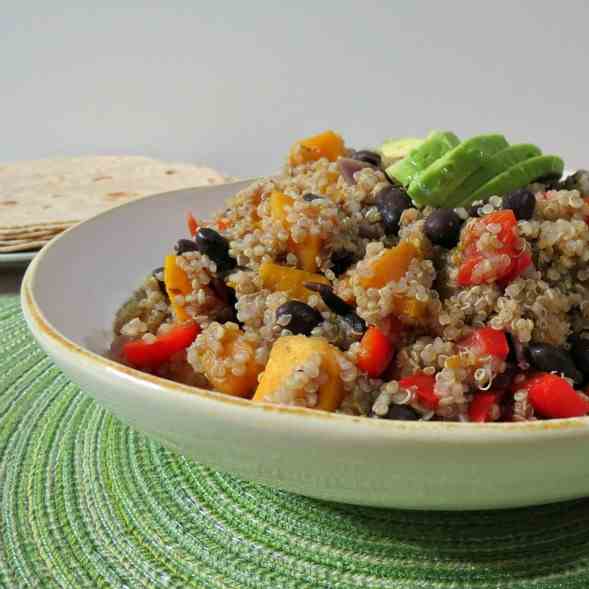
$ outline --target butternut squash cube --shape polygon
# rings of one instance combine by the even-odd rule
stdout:
[[[328,376],[327,381],[319,387],[317,408],[327,411],[335,411],[341,403],[345,393],[342,381],[340,377],[340,369],[336,356],[341,353],[324,338],[297,335],[279,338],[273,345],[268,362],[257,387],[253,400],[272,402],[272,396],[281,386],[284,381],[296,368],[304,363],[314,353],[318,353],[322,356],[320,371]]]
[[[262,281],[263,287],[272,291],[279,291],[287,293],[289,297],[306,302],[313,293],[304,287],[304,283],[309,282],[317,282],[329,285],[329,280],[322,275],[313,273],[287,266],[279,265],[271,262],[267,262],[260,266],[259,273]]]
[[[406,273],[413,259],[417,258],[419,255],[418,249],[411,243],[402,241],[396,246],[385,251],[382,255],[378,257],[371,263],[372,275],[368,276],[361,276],[360,283],[365,289],[372,288],[380,289],[390,282],[400,280]]]
[[[255,350],[250,342],[246,341],[243,337],[243,332],[237,329],[233,330],[226,329],[222,341],[222,348],[219,353],[207,348],[203,351],[200,358],[206,377],[215,389],[229,395],[243,397],[250,397],[255,390],[258,383],[257,378],[263,367],[255,361]],[[238,353],[247,353],[249,357],[246,364],[245,374],[237,375],[227,371],[223,377],[216,376],[214,369],[215,365],[221,360],[234,357]]]
[[[316,258],[319,254],[321,247],[321,240],[319,236],[309,235],[305,240],[299,243],[295,242],[292,238],[289,238],[287,246],[288,250],[296,255],[302,268],[309,272],[317,272],[317,267]],[[290,229],[287,219],[286,207],[291,206],[294,202],[293,198],[278,191],[273,191],[270,197],[271,218],[275,221],[282,224],[286,229]]]
[[[289,158],[289,163],[294,166],[317,160],[324,157],[331,161],[335,161],[340,156],[344,155],[345,151],[344,141],[340,135],[330,130],[324,132],[299,141],[293,145],[290,151]]]
[[[382,288],[390,282],[400,280],[408,270],[412,260],[421,257],[420,251],[416,245],[407,241],[403,241],[394,247],[386,250],[384,254],[374,260],[371,265],[373,275],[360,277],[360,284],[365,288]],[[404,323],[411,324],[423,323],[427,314],[427,304],[412,298],[399,295],[393,299],[393,313],[401,319]]]
[[[393,314],[399,318],[403,323],[413,325],[422,323],[426,320],[428,307],[426,303],[410,297],[398,296],[393,299]]]
[[[175,296],[180,295],[186,296],[192,292],[192,285],[185,272],[176,264],[176,255],[169,255],[165,257],[164,266],[164,282],[167,293],[170,299],[173,312],[176,318],[180,321],[185,321],[191,318],[182,306],[176,304],[174,301]]]

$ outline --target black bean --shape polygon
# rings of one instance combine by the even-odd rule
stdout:
[[[385,419],[395,420],[414,421],[420,419],[420,414],[415,411],[411,406],[403,405],[391,404],[387,413]]]
[[[463,221],[453,209],[435,209],[427,218],[424,225],[424,233],[433,244],[442,246],[449,249],[456,246],[459,239],[461,226]]]
[[[236,264],[236,260],[229,256],[229,243],[226,238],[216,231],[210,228],[205,227],[199,229],[196,234],[195,239],[199,251],[216,263],[218,272],[223,272],[229,269],[235,268]]]
[[[368,163],[373,165],[376,167],[380,167],[381,163],[381,157],[378,153],[368,150],[360,150],[352,153],[351,158],[360,161]]]
[[[331,256],[331,261],[332,265],[331,268],[335,275],[338,276],[344,273],[355,261],[355,257],[353,253],[347,250],[340,249],[333,252]]]
[[[528,220],[532,218],[536,204],[536,200],[534,194],[526,188],[514,191],[508,194],[503,197],[502,205],[503,209],[509,209],[513,211],[518,220]]]
[[[303,200],[307,202],[311,202],[315,200],[322,199],[326,198],[323,196],[312,193],[307,193],[303,195]]]
[[[337,315],[342,317],[352,328],[355,332],[362,333],[366,330],[366,323],[355,311],[354,307],[335,294],[330,286],[319,283],[308,282],[303,285],[308,289],[318,293],[327,307]]]
[[[539,370],[546,372],[556,372],[570,378],[577,383],[581,383],[583,379],[582,375],[577,369],[570,355],[565,351],[550,344],[540,343],[528,345],[526,350],[526,354],[532,366]]]
[[[508,363],[506,367],[504,372],[497,375],[494,379],[492,385],[493,389],[502,390],[508,389],[511,385],[518,371],[514,364]]]
[[[574,342],[571,349],[571,355],[578,369],[587,376],[589,376],[589,339],[577,338]]]
[[[322,315],[315,309],[304,303],[299,301],[291,300],[279,306],[276,312],[276,319],[278,324],[285,329],[287,329],[294,334],[310,335],[312,330],[323,320]],[[288,323],[284,324],[278,320],[284,316],[290,317]]]
[[[218,275],[211,278],[209,285],[217,297],[219,299],[225,303],[225,307],[223,309],[216,313],[215,320],[221,323],[224,323],[228,321],[237,322],[241,327],[241,322],[238,320],[236,306],[237,298],[234,289],[225,283],[224,279]]]
[[[479,217],[480,215],[480,210],[486,203],[486,201],[482,201],[478,200],[480,201],[476,201],[472,204],[470,206],[467,210],[470,217],[475,218]]]
[[[355,311],[342,316],[342,319],[348,323],[354,332],[361,334],[366,331],[366,323],[364,319],[362,319]]]
[[[198,245],[193,241],[189,239],[180,239],[174,247],[175,252],[180,255],[186,252],[199,251]]]
[[[403,187],[392,185],[384,188],[379,191],[375,198],[376,207],[380,214],[386,235],[394,235],[398,233],[401,216],[405,210],[412,207],[412,203]]]
[[[228,305],[234,306],[237,301],[235,291],[233,288],[226,284],[224,280],[220,276],[216,276],[211,279],[210,284],[211,288],[219,299]]]
[[[303,285],[308,289],[318,293],[321,297],[328,308],[338,315],[342,316],[354,311],[353,306],[346,302],[334,293],[332,288],[326,284],[310,282],[308,282]]]
[[[165,273],[164,272],[164,268],[162,267],[158,267],[152,271],[152,275],[156,280],[160,289],[160,290],[165,297],[168,300],[168,296],[164,281],[159,279],[157,275]]]

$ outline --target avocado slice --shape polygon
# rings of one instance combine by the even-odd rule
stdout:
[[[430,133],[424,142],[417,147],[411,150],[407,156],[386,169],[386,173],[391,179],[396,181],[407,187],[418,174],[446,153],[458,145],[460,141],[456,135],[450,132],[436,131]]]
[[[409,187],[408,194],[416,204],[423,205],[444,206],[454,192],[469,176],[475,172],[491,157],[498,152],[508,147],[508,143],[503,135],[496,134],[478,135],[465,141],[438,159],[414,178]]]
[[[451,196],[445,206],[449,208],[457,206],[465,206],[471,202],[471,195],[487,182],[505,171],[515,165],[530,158],[542,155],[541,149],[531,144],[518,144],[506,148],[500,151],[484,162],[482,166],[462,183]]]
[[[540,178],[551,176],[562,175],[564,168],[564,162],[560,157],[551,155],[541,155],[516,164],[501,174],[495,177],[482,186],[469,198],[469,203],[478,200],[482,200],[495,195],[504,195],[517,189],[522,188]]]
[[[377,151],[380,153],[382,161],[382,165],[385,169],[397,161],[406,157],[410,151],[421,145],[424,141],[423,139],[413,138],[402,138],[398,139],[391,139],[385,140]]]

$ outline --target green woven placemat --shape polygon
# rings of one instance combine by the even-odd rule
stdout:
[[[577,501],[532,509],[469,513],[428,513],[381,510],[332,504],[273,490],[211,470],[171,452],[119,422],[82,393],[43,354],[27,332],[16,297],[0,298],[0,581],[1,587],[238,587],[261,588],[303,587],[465,588],[589,588],[589,501]]]

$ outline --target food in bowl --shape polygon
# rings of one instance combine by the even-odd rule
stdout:
[[[234,196],[212,220],[201,220],[187,214],[187,231],[169,252],[162,252],[163,266],[154,270],[116,315],[111,355],[125,364],[179,382],[261,402],[290,405],[382,419],[435,421],[512,422],[581,416],[589,413],[589,398],[585,392],[589,377],[589,172],[581,171],[563,178],[564,162],[530,144],[511,145],[499,134],[482,135],[462,141],[453,133],[436,131],[424,139],[387,140],[377,150],[349,149],[339,134],[329,131],[294,143],[281,174],[257,181]]]

